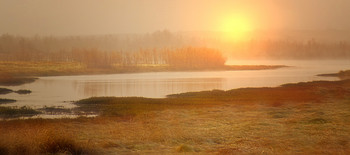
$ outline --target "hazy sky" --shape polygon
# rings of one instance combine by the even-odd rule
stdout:
[[[238,18],[249,24],[250,29],[264,29],[264,30],[277,29],[350,29],[350,0],[0,0],[0,34],[6,33],[20,35],[69,35],[92,34],[129,33],[143,33],[166,29],[172,31],[220,31],[222,27],[221,25],[231,18]]]

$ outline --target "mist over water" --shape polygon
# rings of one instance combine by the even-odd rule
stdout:
[[[0,154],[198,154],[350,154],[350,125],[349,121],[350,67],[350,0],[143,0],[0,0]]]

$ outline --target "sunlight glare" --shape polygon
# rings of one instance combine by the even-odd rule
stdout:
[[[249,39],[249,34],[253,29],[251,22],[248,19],[241,15],[237,15],[233,16],[228,16],[224,18],[223,19],[221,23],[220,30],[220,31],[224,33],[223,36],[226,40],[233,41],[239,41]]]

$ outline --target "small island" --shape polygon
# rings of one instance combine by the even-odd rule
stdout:
[[[349,79],[350,77],[350,70],[346,70],[344,71],[340,71],[337,73],[322,74],[317,75],[320,76],[336,77],[339,77],[341,79]]]

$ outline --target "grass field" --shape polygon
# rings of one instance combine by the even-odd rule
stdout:
[[[79,154],[132,154],[136,153],[167,154],[179,153],[226,154],[350,154],[350,80],[343,81],[327,82],[326,81],[290,84],[274,88],[246,88],[223,91],[219,90],[187,93],[172,95],[163,99],[155,99],[131,97],[126,98],[108,97],[98,97],[81,100],[76,103],[79,111],[100,114],[94,118],[58,119],[50,120],[42,119],[22,120],[0,121],[0,151],[12,154],[62,153]]]

